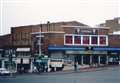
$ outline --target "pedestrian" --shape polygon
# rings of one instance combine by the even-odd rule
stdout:
[[[24,67],[21,68],[21,73],[24,73]]]
[[[75,61],[74,66],[74,70],[77,71],[77,63]]]

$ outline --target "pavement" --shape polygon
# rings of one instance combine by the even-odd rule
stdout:
[[[32,83],[120,83],[120,64],[118,67],[118,65],[116,66],[102,66],[94,68],[92,67],[87,68],[83,67],[82,69],[82,67],[76,71],[75,71],[72,69],[54,72],[50,72],[35,74],[24,74],[18,75],[14,77],[10,78],[11,77],[5,78],[0,78],[0,83],[27,83],[25,82]]]
[[[117,67],[120,67],[120,65],[116,65],[106,66],[92,67],[91,67],[87,65],[83,65],[85,66],[80,66],[75,72],[74,67],[65,67],[67,68],[62,71],[51,72],[39,73],[42,75],[57,75],[58,73],[58,75],[62,74],[66,74],[77,73],[88,72],[92,72],[99,71],[106,70]]]
[[[81,65],[83,66],[80,65],[78,66],[76,71],[74,70],[74,66],[68,65],[70,66],[65,66],[64,70],[62,71],[51,72],[37,73],[31,73],[17,74],[12,76],[15,77],[13,76],[18,76],[31,75],[61,75],[66,74],[79,73],[88,72],[92,72],[99,71],[106,70],[117,67],[120,67],[120,65],[115,65],[103,66],[95,67],[91,67],[88,65]]]

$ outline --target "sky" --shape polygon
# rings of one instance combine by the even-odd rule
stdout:
[[[38,24],[43,23],[47,23],[47,21],[53,22],[64,21],[78,21],[85,24],[92,26],[94,26],[98,24],[103,23],[106,21],[104,20],[112,19],[116,17],[120,17],[120,0],[0,0],[0,35],[6,34],[10,33],[10,29],[11,27],[27,25]]]

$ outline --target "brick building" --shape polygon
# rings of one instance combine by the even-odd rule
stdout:
[[[58,44],[62,44],[63,46],[63,42],[60,41],[63,41],[63,36],[64,38],[63,31],[63,27],[61,27],[62,25],[75,26],[87,26],[87,25],[80,23],[76,21],[71,21],[69,22],[63,22],[51,23],[49,22],[46,24],[30,25],[26,26],[12,27],[11,30],[11,34],[3,36],[0,37],[0,41],[1,45],[0,44],[1,49],[4,49],[2,53],[3,57],[8,56],[10,51],[13,50],[11,51],[15,52],[15,56],[13,56],[13,61],[15,62],[17,66],[17,68],[18,72],[21,68],[21,63],[22,65],[26,70],[27,71],[29,70],[31,66],[30,67],[31,63],[31,58],[37,53],[38,55],[38,46],[35,47],[34,43],[39,41],[38,40],[38,38],[35,36],[38,34],[35,34],[41,32],[45,37],[41,39],[45,42],[44,43],[42,46],[42,51],[44,54],[48,54],[48,45],[50,44],[54,44],[54,43]],[[3,60],[2,63],[8,63],[9,61],[9,57],[5,57],[7,58],[7,60]],[[35,41],[36,39],[37,39],[37,41]],[[60,36],[58,35],[61,34]],[[60,38],[61,35],[61,40]]]
[[[1,52],[3,56],[3,57],[7,56],[7,59],[6,60],[2,60],[2,63],[9,61],[9,51],[11,51],[12,49],[13,55],[12,53],[13,60],[16,65],[16,67],[15,67],[17,71],[20,71],[23,66],[25,70],[25,72],[29,72],[27,71],[32,70],[32,64],[34,57],[38,56],[39,54],[43,54],[47,55],[52,58],[61,58],[65,60],[66,61],[77,62],[81,65],[86,64],[90,65],[95,64],[108,64],[110,59],[118,59],[120,55],[120,43],[119,45],[120,40],[120,38],[119,40],[120,35],[109,35],[109,32],[110,28],[108,27],[90,27],[87,25],[75,21],[72,21],[68,22],[63,22],[51,23],[49,22],[46,24],[30,25],[26,26],[12,27],[11,30],[11,34],[3,36],[0,37],[0,44],[1,42],[0,48],[3,49],[3,52]]]
[[[8,53],[4,50],[10,49],[8,48],[11,48],[12,38],[11,39],[11,34],[7,34],[7,35],[0,36],[0,67],[4,67],[5,65],[4,66],[4,61],[8,61],[8,59],[9,55],[5,53]],[[4,57],[4,55],[5,55],[5,56]],[[3,61],[3,59],[4,59],[4,60]]]
[[[105,21],[107,22],[100,24],[101,25],[99,26],[110,27],[109,32],[110,34],[117,31],[120,31],[120,17],[118,17],[113,19],[107,20]]]

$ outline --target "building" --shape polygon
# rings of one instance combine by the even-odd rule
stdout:
[[[8,68],[9,62],[9,52],[12,47],[11,48],[12,43],[11,45],[12,41],[12,39],[11,34],[7,34],[7,35],[0,36],[0,65],[1,67],[5,67]]]
[[[6,64],[4,62],[6,61],[11,62],[9,61],[14,62],[14,69],[15,69],[20,72],[22,71],[22,68],[24,68],[24,72],[32,71],[34,59],[38,56],[44,54],[42,55],[46,55],[51,58],[61,58],[65,60],[66,64],[69,63],[76,63],[76,62],[80,65],[95,65],[93,64],[102,65],[107,65],[114,60],[116,61],[119,60],[120,54],[120,43],[119,45],[120,40],[119,39],[120,35],[109,35],[109,32],[110,28],[108,27],[89,27],[88,25],[75,21],[71,21],[69,22],[63,22],[51,23],[49,22],[46,24],[30,25],[26,26],[12,27],[11,30],[11,34],[3,36],[0,37],[0,44],[1,42],[0,48],[2,51],[1,53],[3,57],[2,58],[2,65]],[[6,60],[5,58],[6,56]]]
[[[110,27],[109,32],[110,34],[114,32],[120,31],[120,17],[118,17],[110,20],[106,20],[106,22],[99,25],[99,26]]]
[[[55,57],[57,55],[58,57],[62,56],[61,57],[68,60],[68,58],[70,62],[70,59],[73,63],[75,59],[76,63],[77,62],[82,65],[85,64],[92,64],[93,62],[92,63],[92,59],[93,57],[95,61],[96,60],[98,61],[94,63],[100,63],[100,59],[99,61],[96,59],[101,57],[96,57],[98,55],[102,55],[103,53],[103,56],[107,54],[107,52],[103,52],[97,51],[99,52],[94,51],[94,48],[99,47],[107,47],[108,45],[108,33],[107,33],[109,29],[107,28],[102,27],[97,28],[93,28],[88,26],[62,26],[64,27],[64,31],[63,38],[64,38],[62,42],[63,42],[63,45],[49,45],[48,49],[50,53],[49,53],[50,55]],[[95,55],[95,57],[94,56],[92,55]]]
[[[31,63],[36,54],[38,54],[38,46],[35,47],[35,42],[39,41],[38,40],[37,36],[35,36],[36,34],[34,33],[40,33],[38,32],[46,33],[44,38],[44,46],[42,46],[43,49],[42,50],[44,54],[48,54],[48,49],[47,49],[50,42],[55,43],[55,41],[59,41],[58,40],[52,41],[51,42],[48,38],[53,36],[55,32],[57,35],[57,31],[59,33],[63,32],[63,27],[61,27],[62,25],[75,26],[87,26],[87,25],[80,23],[76,21],[71,21],[69,22],[61,22],[53,23],[47,22],[47,24],[30,25],[26,26],[12,27],[11,30],[11,34],[9,34],[10,37],[7,36],[9,35],[1,36],[0,40],[1,44],[0,46],[2,50],[3,49],[4,49],[2,54],[3,56],[3,58],[7,56],[10,56],[10,52],[12,51],[13,62],[14,60],[17,71],[21,71],[22,68],[26,69],[25,70],[25,72],[27,72],[31,69],[32,63]],[[6,58],[8,59],[7,61],[11,60],[10,59],[10,57]],[[14,59],[15,57],[15,61]],[[36,40],[38,41],[35,41]],[[11,43],[8,43],[9,42]],[[13,56],[14,55],[16,56]]]

